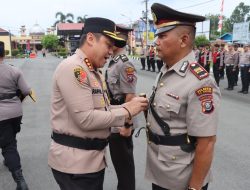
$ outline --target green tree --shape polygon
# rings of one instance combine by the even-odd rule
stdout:
[[[45,47],[47,49],[49,49],[51,51],[56,49],[58,45],[59,41],[57,36],[53,35],[45,35],[42,39],[41,41],[44,48]]]
[[[83,17],[79,16],[78,18],[77,16],[77,22],[80,23],[85,23],[86,20],[88,15],[86,13]]]
[[[209,40],[207,39],[205,35],[199,35],[201,36],[197,36],[195,39],[195,44],[197,47],[201,45],[204,45],[209,44]]]
[[[232,32],[233,28],[233,24],[236,23],[238,23],[246,21],[250,21],[250,7],[249,5],[245,5],[242,1],[234,10],[232,14],[229,19],[226,20],[224,24],[225,30],[228,31]]]
[[[74,21],[73,22],[74,18],[74,15],[71,13],[67,13],[66,15],[61,12],[57,12],[55,16],[57,20],[58,16],[59,18],[54,24],[55,27],[57,25],[55,24],[62,23],[73,23]]]

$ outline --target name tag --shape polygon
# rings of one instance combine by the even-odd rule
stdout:
[[[92,89],[92,94],[103,94],[101,89]]]

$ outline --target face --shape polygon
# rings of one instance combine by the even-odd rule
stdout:
[[[231,51],[233,50],[233,46],[232,45],[228,45],[228,50]]]
[[[172,29],[172,30],[158,34],[157,38],[155,40],[156,49],[158,52],[158,56],[165,62],[167,62],[167,60],[171,60],[177,53],[180,49],[180,40],[179,36],[175,30],[176,29]]]
[[[245,53],[246,52],[248,51],[248,46],[244,46],[243,48]]]
[[[102,68],[113,53],[113,51],[114,41],[110,38],[103,35],[102,35],[98,38],[95,36],[93,36],[92,47],[93,52],[92,56],[93,55],[91,60],[94,67],[97,68]]]

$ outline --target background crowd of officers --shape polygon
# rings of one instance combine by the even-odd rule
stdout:
[[[249,45],[245,44],[241,47],[237,44],[228,43],[224,44],[213,43],[215,44],[200,45],[198,48],[194,46],[195,57],[196,55],[196,61],[202,66],[210,73],[210,68],[212,68],[213,74],[217,84],[219,87],[220,80],[224,78],[225,72],[228,82],[228,86],[225,90],[233,90],[238,84],[239,72],[240,74],[242,87],[239,93],[248,94],[249,85],[250,81],[250,54]],[[157,56],[157,52],[154,46],[148,46],[146,51],[146,48],[141,48],[140,59],[142,67],[141,70],[145,70],[153,72],[159,72],[164,62]]]
[[[197,48],[194,48],[195,53],[196,57],[196,61],[201,65],[209,72],[212,67],[213,74],[215,79],[218,86],[221,79],[224,79],[225,72],[227,77],[228,85],[226,90],[233,90],[235,85],[236,87],[238,84],[239,71],[240,73],[242,85],[242,89],[238,93],[248,94],[249,85],[250,77],[250,56],[249,45],[245,44],[243,48],[239,48],[239,45],[230,43],[226,44],[215,44],[209,45],[202,45]]]

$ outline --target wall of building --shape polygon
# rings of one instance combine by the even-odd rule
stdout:
[[[5,50],[9,50],[9,54],[5,56],[10,56],[11,54],[10,41],[10,40],[9,36],[0,36],[0,41],[4,42],[5,46]]]

